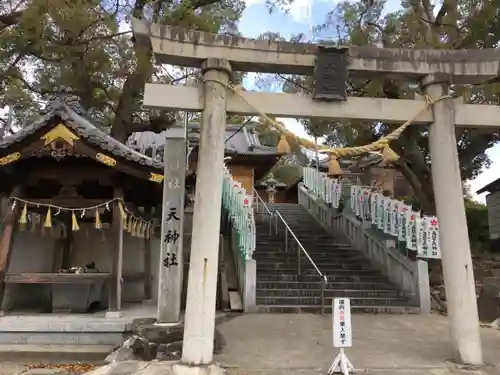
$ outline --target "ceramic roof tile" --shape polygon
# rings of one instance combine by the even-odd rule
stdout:
[[[75,109],[62,100],[54,99],[48,105],[44,115],[38,120],[24,127],[19,131],[13,134],[0,139],[0,149],[4,149],[20,141],[29,135],[34,133],[45,126],[49,124],[51,119],[57,116],[61,118],[69,128],[73,129],[80,137],[103,150],[108,151],[114,155],[137,163],[143,165],[163,170],[163,164],[147,156],[116,140],[112,137],[92,124],[89,120],[84,117],[84,113]]]

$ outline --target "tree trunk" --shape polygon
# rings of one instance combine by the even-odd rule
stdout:
[[[425,174],[419,173],[411,168],[409,164],[403,160],[399,160],[396,165],[396,169],[400,171],[412,188],[413,191],[420,204],[422,210],[424,214],[431,215],[435,215],[435,203],[434,196],[432,188],[432,180],[425,176]]]
[[[135,51],[137,59],[137,63],[133,72],[129,74],[123,86],[121,95],[116,110],[116,116],[111,129],[111,136],[123,143],[125,143],[133,128],[134,114],[135,109],[134,107],[135,99],[144,88],[145,84],[153,72],[153,67],[151,61],[152,52],[149,46],[136,45]]]

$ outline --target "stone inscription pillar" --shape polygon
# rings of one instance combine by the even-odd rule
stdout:
[[[160,257],[157,314],[157,324],[180,324],[181,301],[183,280],[183,230],[186,163],[186,139],[182,137],[168,137],[165,142],[164,157],[164,179],[161,236],[161,253]]]

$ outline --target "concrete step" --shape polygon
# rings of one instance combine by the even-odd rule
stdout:
[[[293,264],[297,264],[297,253],[276,253],[268,252],[270,253],[260,252],[255,251],[254,255],[254,259],[256,259],[258,263],[270,263]],[[346,264],[370,264],[368,260],[360,254],[354,254],[352,256],[336,257],[331,255],[327,253],[328,254],[317,255],[314,257],[310,257],[315,261],[320,261],[325,264],[337,265]],[[307,259],[302,252],[300,256],[302,264],[308,263]],[[355,255],[360,255],[358,256],[353,256]]]
[[[323,274],[328,275],[361,275],[359,276],[368,275],[380,275],[380,271],[373,269],[362,269],[335,267],[326,267],[322,264],[317,264],[317,266]],[[266,268],[257,266],[257,275],[262,274],[294,274],[298,272],[298,267],[292,267],[270,268],[272,267]],[[302,274],[313,274],[317,273],[316,269],[310,264],[300,268]],[[278,263],[277,266],[281,266]]]
[[[347,252],[342,252],[331,251],[319,252],[313,251],[309,252],[306,248],[307,253],[312,259],[332,264],[335,263],[363,263],[368,261],[364,255],[360,252],[355,251]],[[297,247],[293,249],[288,249],[288,251],[272,250],[271,249],[265,250],[260,249],[254,252],[254,259],[264,262],[291,263],[297,263],[299,255]],[[307,258],[304,252],[301,249],[300,254],[300,258],[302,262],[305,262]]]
[[[333,258],[336,256],[340,257],[345,256],[358,256],[358,258],[365,258],[364,254],[360,251],[356,249],[347,249],[333,248],[327,249],[318,248],[311,246],[303,245],[306,252],[311,255],[315,255]],[[297,254],[297,245],[287,247],[286,249],[284,245],[270,245],[260,246],[257,243],[255,254],[259,254],[270,256],[274,255],[284,257],[282,258],[292,257]]]
[[[312,260],[316,263],[321,263],[321,270],[325,270],[325,273],[328,270],[344,269],[359,270],[373,270],[373,267],[367,262],[358,262],[354,261],[348,262],[330,261],[326,260],[326,261],[319,262],[317,258]],[[257,269],[282,270],[292,269],[296,270],[298,267],[298,263],[296,259],[286,262],[277,262],[273,259],[265,259],[257,258]],[[313,266],[308,259],[302,259],[300,263],[301,269],[307,269]]]
[[[365,255],[360,250],[354,249],[326,248],[318,248],[310,245],[302,244],[303,247],[308,254],[312,256],[323,256],[333,258],[336,256],[342,259],[342,257],[352,257],[365,258]],[[273,246],[257,247],[256,251],[257,253],[274,254],[278,255],[283,254],[290,256],[297,253],[297,246],[295,245],[287,248],[279,246]]]
[[[37,360],[46,362],[51,361],[66,361],[88,363],[102,363],[108,354],[113,351],[116,345],[96,345],[74,344],[52,344],[48,345],[44,344],[0,344],[0,361],[13,361],[17,360],[30,361],[35,361]]]
[[[337,238],[326,236],[320,236],[312,235],[308,234],[307,236],[295,233],[294,233],[300,242],[313,242],[319,245],[324,245],[340,247],[353,247],[349,243],[337,239]],[[286,241],[285,235],[269,235],[267,231],[263,233],[256,233],[256,241],[266,243],[277,243]],[[291,241],[293,240],[292,236],[288,236],[288,240]]]
[[[327,248],[319,248],[302,244],[304,248],[309,255],[341,256],[346,255],[356,255],[361,256],[364,254],[362,252],[356,249]],[[289,246],[286,249],[284,245],[272,245],[260,246],[257,244],[255,253],[258,254],[262,253],[269,254],[284,254],[292,256],[296,253],[296,246]]]
[[[328,256],[310,255],[310,258],[317,264],[323,264],[326,266],[338,266],[347,265],[345,266],[354,265],[360,265],[369,267],[370,263],[365,258],[352,256]],[[298,262],[296,253],[295,255],[285,258],[276,257],[267,255],[255,255],[254,258],[258,264],[266,268],[265,264],[281,264],[289,267],[294,266],[296,267]],[[306,265],[310,264],[308,259],[304,254],[300,254],[300,261],[301,265]]]
[[[401,292],[395,289],[372,289],[364,290],[360,289],[356,290],[344,289],[324,289],[324,296],[328,298],[346,297],[349,298],[371,298],[375,297],[382,298],[404,298]],[[321,297],[321,289],[269,289],[257,288],[257,297],[283,297],[306,298],[310,297],[319,298]]]
[[[419,313],[420,311],[418,307],[408,306],[404,305],[400,306],[378,306],[374,305],[370,306],[361,305],[351,305],[351,312],[354,314],[372,314],[376,313],[387,314],[398,314]],[[257,305],[257,312],[262,313],[321,313],[321,306],[317,305],[264,305]],[[332,312],[332,307],[325,304],[324,311],[329,314]]]
[[[277,297],[265,296],[267,297],[256,297],[257,305],[287,305],[312,306],[321,304],[321,300],[320,296],[312,297],[313,296],[303,297],[299,297],[291,296],[287,297],[283,296]],[[351,302],[351,305],[358,306],[403,306],[408,304],[408,300],[404,298],[398,297],[356,297],[350,298]],[[325,297],[324,300],[325,306],[331,306],[333,298],[329,297]]]
[[[377,270],[373,269],[363,252],[355,248],[342,236],[336,236],[324,230],[304,208],[297,204],[277,204],[269,206],[271,210],[278,210],[289,227],[315,263],[328,280],[324,290],[324,303],[326,312],[331,312],[332,299],[336,297],[347,297],[351,299],[352,312],[357,313],[401,313],[418,312],[418,309],[412,306],[402,292]],[[296,275],[299,261],[297,254],[297,245],[290,235],[285,236],[286,231],[281,224],[277,233],[269,233],[269,223],[257,224],[257,244],[254,256],[257,262],[257,303],[259,312],[294,313],[306,312],[315,313],[321,311],[321,279],[312,265],[303,254],[300,258],[301,276]],[[286,237],[289,241],[285,247]]]
[[[305,241],[313,241],[319,245],[326,244],[331,246],[344,247],[352,247],[351,244],[335,237],[327,236],[313,235],[309,234],[307,235],[295,234],[300,242]],[[280,234],[278,235],[271,234],[270,236],[268,232],[264,232],[256,235],[256,240],[260,242],[270,242],[272,243],[285,241],[285,236]],[[293,240],[291,236],[288,236],[289,240]],[[324,241],[319,243],[319,240]]]
[[[256,286],[257,290],[262,289],[289,290],[317,289],[321,288],[321,283],[318,279],[314,281],[257,281]],[[376,289],[380,290],[385,289],[391,289],[395,287],[393,285],[384,280],[385,281],[355,281],[333,282],[329,282],[325,285],[325,289],[340,290],[346,289],[347,290],[365,290]]]
[[[271,274],[261,273],[257,273],[257,282],[274,282],[278,281],[287,282],[293,281],[310,282],[316,282],[321,281],[319,275],[315,274],[306,274],[299,277],[298,275],[294,274],[279,274],[275,273]],[[364,283],[377,282],[387,282],[386,278],[381,276],[369,275],[365,275],[361,276],[358,274],[344,274],[342,275],[339,274],[335,275],[326,275],[328,280],[332,282],[360,282]]]

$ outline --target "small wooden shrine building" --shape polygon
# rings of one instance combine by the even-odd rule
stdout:
[[[4,211],[0,236],[0,298],[2,311],[26,311],[49,312],[63,311],[82,312],[94,309],[119,311],[123,301],[137,301],[152,298],[152,265],[158,264],[158,259],[152,259],[150,247],[159,247],[151,244],[153,228],[150,218],[152,207],[162,203],[163,163],[138,152],[112,138],[103,130],[95,126],[74,96],[62,94],[52,98],[39,120],[0,140],[0,191],[4,197]]]
[[[117,316],[124,303],[156,299],[159,247],[158,230],[155,237],[153,219],[156,224],[161,214],[163,171],[163,156],[165,137],[181,135],[185,130],[176,126],[160,133],[145,132],[132,134],[125,145],[120,143],[96,125],[79,103],[78,98],[69,94],[60,94],[51,99],[40,119],[15,133],[0,139],[0,192],[3,197],[3,217],[0,235],[0,290],[1,312],[85,312],[106,309],[110,316]],[[253,126],[233,125],[226,128],[226,156],[231,158],[227,163],[235,179],[251,194],[257,182],[263,178],[283,154],[261,144]],[[189,124],[188,129],[189,170],[187,187],[194,191],[200,124]],[[185,227],[185,235],[189,236],[191,228],[189,221]]]

